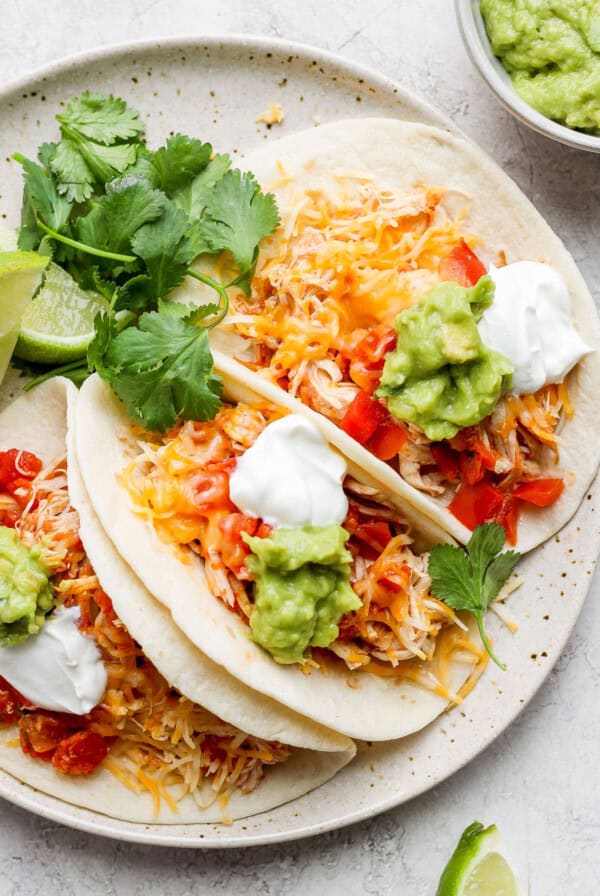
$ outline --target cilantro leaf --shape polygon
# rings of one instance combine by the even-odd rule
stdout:
[[[152,171],[150,175],[153,185],[169,195],[188,184],[201,172],[207,167],[212,151],[212,146],[208,143],[203,143],[199,140],[185,136],[181,134],[177,134],[166,141],[166,145],[151,153],[149,160]]]
[[[447,544],[435,545],[430,554],[428,568],[432,582],[431,589],[435,596],[442,600],[451,608],[457,610],[467,609],[475,612],[478,608],[478,600],[470,562],[465,552],[460,547]]]
[[[279,216],[273,194],[263,194],[253,175],[235,170],[229,170],[212,188],[203,192],[206,205],[202,219],[202,231],[204,238],[213,252],[229,250],[240,270],[235,282],[246,294],[250,294],[250,285],[258,257],[258,245],[261,239],[273,232],[279,224]]]
[[[132,251],[144,261],[148,273],[131,281],[125,297],[136,298],[135,304],[127,307],[146,308],[155,307],[158,299],[165,296],[183,282],[190,262],[194,256],[194,250],[186,235],[188,221],[184,212],[169,202],[158,221],[139,227],[131,242]],[[120,303],[118,307],[126,307]]]
[[[94,320],[94,335],[87,349],[87,360],[89,371],[97,370],[101,377],[106,380],[110,381],[111,371],[105,367],[104,359],[110,343],[117,334],[116,326],[113,315],[104,311],[99,311]]]
[[[135,138],[144,131],[144,126],[135,110],[128,106],[122,99],[112,96],[107,97],[86,91],[82,95],[71,100],[64,113],[56,116],[61,126],[69,128],[81,138],[98,143],[109,145],[117,141],[123,141]]]
[[[50,162],[57,148],[57,144],[53,142],[47,142],[40,145],[37,155],[39,161],[44,168],[50,170]]]
[[[91,197],[95,183],[103,184],[113,179],[135,163],[137,154],[137,145],[144,127],[137,112],[126,105],[123,100],[111,96],[105,97],[87,92],[71,100],[63,114],[57,116],[61,129],[61,140],[51,155],[46,151],[45,156],[59,183],[59,192],[66,194],[68,199],[80,204]]]
[[[520,557],[520,553],[513,551],[507,551],[496,556],[488,566],[484,581],[483,599],[486,607],[496,599],[506,581],[507,581]]]
[[[221,404],[222,382],[213,371],[213,361],[209,346],[207,331],[195,326],[187,320],[174,315],[165,316],[157,312],[142,314],[137,327],[130,327],[117,335],[111,334],[105,321],[100,322],[91,357],[101,377],[107,381],[116,395],[124,402],[129,415],[148,429],[155,431],[165,431],[179,419],[212,420]]]
[[[61,231],[66,228],[72,208],[72,203],[59,194],[56,183],[50,173],[34,162],[19,155],[14,156],[22,166],[25,185],[23,199],[21,219],[21,229],[18,242],[19,248],[29,250],[38,248],[44,234],[35,221],[39,218],[46,224],[54,230]]]
[[[88,214],[78,220],[78,238],[87,245],[115,253],[128,253],[133,235],[142,225],[155,220],[161,216],[167,204],[167,199],[161,192],[153,189],[146,181],[134,179],[125,178],[111,183],[106,194]]]
[[[216,154],[202,172],[195,177],[191,183],[175,191],[172,198],[178,206],[182,208],[192,222],[199,221],[206,204],[205,200],[207,191],[217,183],[230,168],[231,160],[228,154]]]
[[[92,185],[94,178],[90,169],[72,141],[64,139],[56,146],[52,155],[49,159],[49,166],[60,180],[61,190],[70,201],[82,202],[92,196]]]
[[[190,305],[176,301],[169,301],[159,300],[158,305],[158,310],[162,315],[183,318],[193,324],[199,323],[207,317],[220,313],[220,305],[216,303],[209,303],[201,305]]]
[[[506,669],[492,651],[485,632],[483,622],[485,612],[492,601],[496,599],[502,587],[508,579],[520,557],[519,552],[511,551],[500,553],[505,542],[505,531],[497,522],[477,526],[466,547],[466,553],[461,548],[446,544],[435,545],[431,551],[428,566],[431,579],[431,592],[454,610],[467,610],[475,615],[484,646],[490,656],[501,668]]]
[[[500,553],[504,545],[506,533],[503,527],[498,524],[489,524],[476,527],[468,543],[467,547],[473,574],[478,583],[483,583],[484,576],[491,559]]]
[[[65,138],[59,144],[51,163],[52,169],[59,178],[62,190],[68,198],[80,203],[92,195],[92,185],[97,182],[104,183],[112,180],[136,161],[136,146],[129,144],[123,144],[108,146],[86,142],[78,142]]]

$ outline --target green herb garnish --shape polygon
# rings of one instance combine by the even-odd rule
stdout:
[[[493,653],[484,629],[484,615],[491,602],[495,600],[521,555],[515,551],[502,552],[506,535],[504,528],[495,522],[477,526],[466,547],[466,551],[459,547],[441,543],[432,548],[429,559],[429,574],[431,578],[431,592],[455,611],[465,610],[474,614],[485,649],[496,664],[505,671],[505,666]]]
[[[226,316],[229,301],[227,289],[235,285],[249,296],[261,240],[272,233],[280,222],[273,195],[262,193],[253,175],[232,169],[229,155],[212,155],[212,145],[177,133],[163,146],[153,151],[144,143],[142,119],[121,99],[85,93],[69,102],[64,112],[57,116],[62,137],[58,143],[43,143],[38,153],[40,165],[18,154],[13,155],[23,168],[24,192],[19,247],[50,254],[85,289],[93,289],[106,297],[109,308],[95,319],[95,336],[88,350],[88,363],[55,370],[79,381],[95,369],[123,402],[133,419],[150,429],[165,431],[177,419],[212,419],[220,405],[221,383],[213,372],[207,332]],[[199,310],[182,305],[173,311],[165,299],[189,275],[213,289],[218,301]],[[237,270],[227,283],[190,265],[200,254],[216,255],[228,252]],[[29,387],[53,374],[52,370],[33,380]]]

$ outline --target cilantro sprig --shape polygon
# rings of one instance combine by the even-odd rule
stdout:
[[[520,558],[520,553],[511,550],[501,553],[506,535],[504,528],[495,522],[477,526],[465,549],[447,544],[434,545],[429,557],[429,574],[431,578],[431,592],[455,611],[466,610],[475,616],[484,647],[494,662],[502,669],[507,668],[493,653],[484,629],[484,615],[490,603],[494,601]]]
[[[87,365],[69,364],[32,380],[30,387],[53,374],[63,373],[78,382],[95,369],[125,404],[132,418],[151,429],[166,430],[178,418],[203,420],[214,416],[220,404],[221,384],[213,371],[207,331],[221,322],[228,310],[228,288],[236,286],[249,296],[261,240],[272,233],[280,222],[274,196],[262,192],[253,175],[231,169],[231,158],[227,154],[213,155],[211,144],[177,133],[156,150],[149,149],[143,138],[144,126],[138,113],[119,98],[86,93],[70,101],[58,117],[60,141],[41,145],[37,163],[17,153],[12,157],[22,165],[24,189],[19,247],[49,254],[71,274],[83,288],[99,291],[107,300],[109,309],[96,317],[94,338],[89,347]],[[189,275],[213,289],[217,300],[199,310],[180,305],[174,310],[164,301]],[[200,255],[217,255],[228,252],[237,270],[226,283],[191,264]]]

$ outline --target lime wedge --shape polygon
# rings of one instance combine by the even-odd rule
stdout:
[[[10,251],[11,252],[0,252],[0,383],[5,375],[18,335],[21,318],[40,282],[43,271],[49,259],[34,252]]]
[[[444,870],[437,889],[437,896],[520,896],[520,886],[508,862],[502,853],[502,844],[500,835],[495,825],[485,828],[478,822],[474,822],[464,831],[456,848]]]
[[[14,354],[22,360],[36,363],[60,365],[83,358],[94,333],[93,322],[98,311],[106,306],[105,300],[97,293],[83,290],[65,270],[50,262],[42,286],[32,302],[27,307],[21,321],[21,328]]]

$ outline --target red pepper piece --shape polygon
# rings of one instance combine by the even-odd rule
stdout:
[[[441,260],[439,266],[439,273],[442,280],[455,282],[465,287],[473,287],[487,272],[485,266],[470,248],[462,239],[458,246],[453,249],[448,256]]]
[[[408,438],[408,434],[405,428],[401,425],[397,423],[390,416],[378,425],[375,431],[367,443],[366,447],[377,457],[382,460],[386,461],[391,459],[400,453]]]
[[[392,534],[388,523],[381,521],[369,521],[371,522],[360,523],[356,528],[353,533],[355,537],[370,547],[380,555],[392,539]]]
[[[522,501],[541,507],[547,507],[554,503],[560,496],[564,488],[564,481],[560,478],[541,478],[528,481],[517,486],[513,491],[513,496]]]
[[[379,424],[383,422],[389,414],[382,403],[374,399],[362,389],[354,398],[341,421],[340,425],[343,430],[363,446],[375,432]]]
[[[484,480],[474,485],[470,485],[466,483],[462,483],[448,508],[453,515],[469,529],[474,530],[476,526],[488,521],[494,521],[503,501],[503,494],[488,481]]]

